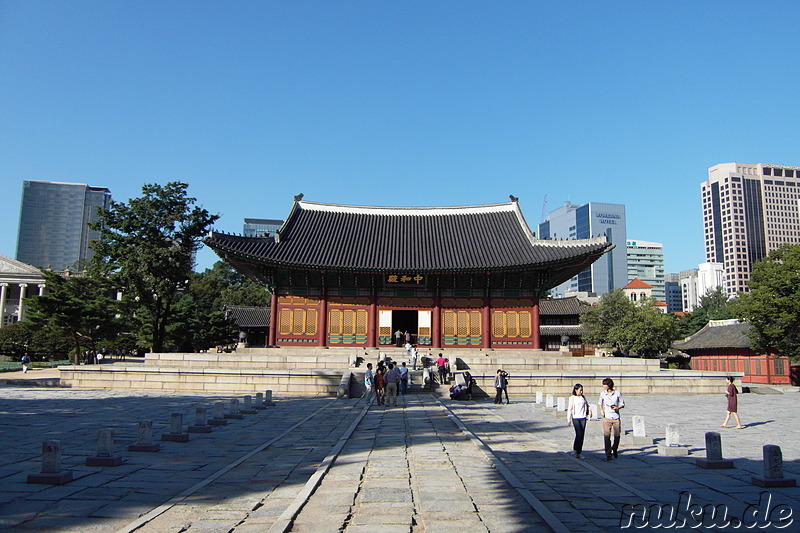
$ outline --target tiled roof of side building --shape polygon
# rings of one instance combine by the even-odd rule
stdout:
[[[701,330],[686,339],[673,342],[673,348],[683,351],[698,349],[725,348],[749,348],[750,344],[746,333],[752,326],[748,323],[733,319],[727,320],[712,321]]]
[[[228,253],[270,264],[304,268],[373,271],[460,271],[489,269],[502,270],[536,265],[547,266],[588,257],[597,258],[613,246],[604,236],[581,240],[559,241],[537,239],[526,223],[517,202],[476,206],[416,208],[369,207],[323,204],[297,200],[285,222],[274,238],[244,237],[212,232],[205,242],[221,255]]]
[[[269,307],[237,306],[226,306],[225,309],[227,316],[231,317],[235,324],[240,327],[268,327],[270,324],[270,313],[271,311]]]
[[[540,315],[579,315],[587,306],[583,305],[578,299],[578,297],[571,297],[554,299],[546,299],[540,300]]]

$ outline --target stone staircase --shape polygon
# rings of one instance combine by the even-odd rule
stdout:
[[[118,361],[112,364],[61,367],[61,385],[84,388],[162,390],[217,394],[250,394],[270,389],[274,394],[293,395],[336,395],[345,373],[350,372],[350,397],[357,397],[363,393],[363,373],[368,361],[377,362],[381,357],[410,365],[404,349],[394,347],[386,349],[295,347],[285,348],[243,348],[234,353],[179,353],[147,354],[144,364],[127,364]],[[626,394],[721,394],[725,392],[725,372],[661,370],[657,360],[604,357],[565,357],[562,353],[537,350],[491,350],[446,348],[419,351],[418,371],[412,372],[411,392],[430,392],[442,396],[448,396],[450,384],[424,383],[425,364],[431,373],[436,375],[435,360],[440,352],[449,359],[456,379],[467,370],[476,381],[475,396],[494,395],[493,383],[498,367],[510,373],[509,394],[516,397],[532,396],[537,392],[562,395],[569,393],[575,383],[582,383],[587,391],[599,390],[601,380],[606,377],[613,378],[617,387]]]

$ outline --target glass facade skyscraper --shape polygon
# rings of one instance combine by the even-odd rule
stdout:
[[[546,220],[539,225],[539,237],[543,239],[568,240],[589,238],[602,235],[617,246],[588,268],[567,282],[553,289],[551,293],[555,298],[577,293],[594,293],[598,296],[623,287],[627,284],[626,225],[625,205],[593,202],[578,206],[566,201],[562,206],[550,212]]]
[[[91,259],[93,252],[89,246],[90,242],[99,238],[99,232],[89,229],[88,223],[98,220],[98,209],[108,210],[111,199],[110,189],[81,184],[38,181],[24,181],[20,215],[16,259],[25,263],[42,268],[61,270],[67,267],[72,269]]]
[[[640,240],[628,240],[626,244],[627,250],[627,265],[628,271],[627,276],[629,281],[637,278],[652,286],[652,297],[662,302],[666,300],[663,244],[659,243]]]

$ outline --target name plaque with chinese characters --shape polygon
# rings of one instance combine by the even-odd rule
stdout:
[[[418,274],[387,274],[385,278],[385,284],[389,286],[407,286],[411,285],[416,286],[424,286],[426,282],[425,276]]]

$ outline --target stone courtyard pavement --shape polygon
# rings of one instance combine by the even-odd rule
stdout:
[[[365,407],[363,400],[276,396],[275,405],[205,434],[191,434],[188,443],[162,442],[159,452],[128,452],[128,445],[137,440],[137,422],[152,419],[156,439],[169,429],[170,413],[183,413],[185,425],[192,423],[195,410],[229,398],[186,394],[0,386],[0,531],[52,531],[247,532],[264,531],[431,532],[614,531],[625,529],[800,531],[800,488],[760,488],[751,483],[751,475],[763,475],[762,445],[775,444],[782,447],[785,477],[800,478],[800,433],[796,426],[798,393],[740,395],[740,412],[745,430],[718,428],[724,417],[725,396],[627,396],[622,430],[630,429],[631,415],[644,415],[649,436],[662,441],[667,423],[677,423],[688,457],[663,457],[651,446],[622,445],[619,459],[605,462],[599,422],[589,422],[584,461],[570,455],[573,429],[566,426],[564,414],[541,409],[529,398],[511,398],[511,405],[493,405],[490,400],[455,402],[425,394],[410,395],[395,408]],[[28,474],[40,473],[42,441],[61,440],[63,469],[73,472],[73,481],[60,486],[26,483]],[[724,457],[734,460],[734,470],[707,470],[696,467],[693,460],[705,457],[704,433],[720,431]],[[115,429],[115,451],[124,464],[109,468],[85,466],[86,458],[95,455],[99,428]],[[586,383],[587,395],[594,403],[597,391]],[[670,521],[670,505],[679,509]]]

